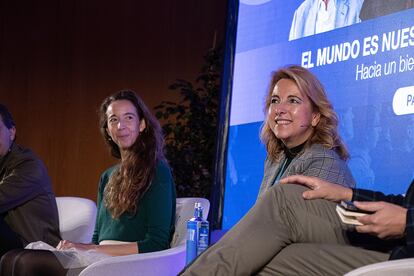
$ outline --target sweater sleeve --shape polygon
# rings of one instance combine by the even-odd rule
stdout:
[[[414,207],[411,202],[413,193],[413,181],[410,186],[405,196],[401,195],[386,195],[381,192],[377,192],[369,190],[361,189],[353,189],[353,195],[352,200],[361,201],[383,201],[394,204],[398,205],[407,209],[406,223],[405,230],[405,238],[406,244],[410,247],[398,247],[394,249],[390,259],[396,258],[400,258],[397,256],[406,256],[408,248],[414,246]]]
[[[401,206],[404,206],[404,202],[405,198],[403,195],[385,195],[384,193],[363,189],[353,189],[353,194],[352,201],[383,201]]]
[[[175,189],[170,170],[166,164],[159,164],[151,186],[143,198],[139,208],[145,208],[147,213],[147,231],[143,240],[137,241],[139,253],[142,253],[163,250],[168,248],[173,230],[173,227],[175,219]]]
[[[108,175],[107,171],[101,175],[99,184],[98,188],[97,199],[97,209],[95,226],[94,231],[92,238],[92,243],[97,244],[99,243],[99,236],[100,228],[101,224],[99,218],[100,210],[103,197],[103,191],[108,180]]]
[[[414,207],[409,207],[407,210],[406,226],[405,230],[406,236],[406,244],[410,246],[413,246],[414,244]]]

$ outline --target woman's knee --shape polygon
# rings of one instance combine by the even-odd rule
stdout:
[[[304,186],[296,184],[283,184],[281,185],[276,185],[271,188],[268,192],[270,192],[273,198],[279,201],[281,200],[285,202],[292,202],[301,201],[303,202],[304,200],[302,195],[304,191],[308,190],[308,188]]]

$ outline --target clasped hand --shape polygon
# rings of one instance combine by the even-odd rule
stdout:
[[[72,248],[85,251],[85,250],[89,250],[97,248],[95,244],[92,244],[76,243],[66,240],[61,240],[57,246],[56,249],[61,250],[70,249]]]

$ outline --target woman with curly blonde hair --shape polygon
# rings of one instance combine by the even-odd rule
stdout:
[[[74,243],[63,239],[57,247],[58,251],[36,250],[29,250],[11,251],[1,259],[0,275],[62,275],[79,272],[85,266],[99,259],[111,256],[125,255],[163,250],[168,248],[174,231],[176,199],[175,187],[170,170],[163,153],[163,140],[161,128],[158,122],[135,92],[128,90],[122,90],[107,98],[103,102],[100,109],[100,125],[102,134],[114,157],[120,159],[120,163],[106,170],[101,177],[99,187],[97,205],[97,219],[91,244]]]
[[[265,105],[266,116],[261,133],[261,138],[266,147],[267,155],[263,179],[258,198],[255,204],[244,217],[217,242],[205,251],[179,274],[184,276],[207,275],[338,275],[344,273],[331,273],[343,269],[345,261],[334,262],[333,266],[318,265],[324,259],[337,260],[331,254],[327,254],[314,244],[348,244],[346,230],[352,228],[341,222],[335,211],[336,203],[322,200],[311,200],[309,188],[299,185],[287,184],[279,185],[286,182],[286,176],[295,175],[306,175],[316,179],[332,182],[342,189],[349,186],[354,186],[355,182],[346,164],[348,153],[337,131],[337,117],[321,83],[309,70],[293,64],[273,72]],[[312,254],[305,258],[306,248],[316,248]],[[373,256],[367,249],[363,254]]]
[[[348,152],[337,130],[338,122],[337,116],[333,109],[332,105],[329,101],[323,86],[315,76],[308,70],[300,66],[292,65],[277,70],[272,75],[264,109],[266,116],[261,132],[261,140],[266,145],[267,155],[265,163],[265,173],[259,193],[259,197],[269,188],[278,182],[280,178],[295,174],[300,174],[319,177],[341,185],[354,185],[354,180],[345,162],[349,156]]]

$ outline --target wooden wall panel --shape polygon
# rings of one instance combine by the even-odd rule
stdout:
[[[226,1],[220,0],[157,0],[147,1],[125,0],[121,1],[103,0],[46,0],[42,1],[0,0],[0,102],[8,106],[16,120],[18,142],[33,149],[46,162],[57,196],[72,195],[95,199],[100,172],[117,161],[110,157],[99,132],[97,111],[103,98],[119,89],[132,88],[138,92],[151,109],[163,100],[176,100],[177,96],[166,87],[178,78],[193,80],[202,66],[203,56],[212,45],[216,33],[218,41],[224,37]]]

